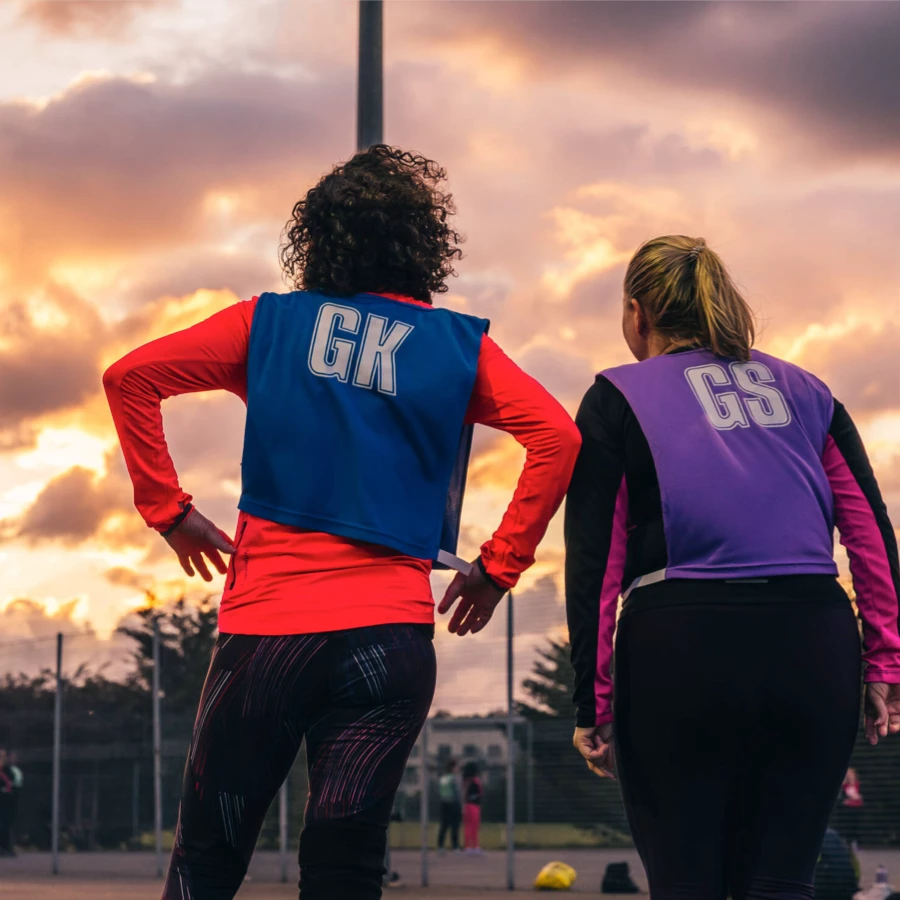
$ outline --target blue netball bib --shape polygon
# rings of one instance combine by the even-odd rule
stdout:
[[[367,294],[342,299],[302,291],[288,294],[265,293],[258,299],[251,329],[247,376],[248,400],[239,509],[268,520],[382,545],[418,558],[435,559],[440,549],[449,489],[457,459],[487,320]]]

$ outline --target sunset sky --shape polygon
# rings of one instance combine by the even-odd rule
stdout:
[[[386,2],[385,12],[386,140],[434,157],[447,167],[467,244],[445,304],[491,318],[493,337],[573,412],[596,371],[628,360],[619,325],[623,266],[641,241],[663,232],[703,236],[722,254],[761,320],[760,348],[797,362],[824,378],[858,421],[894,518],[900,520],[900,249],[900,3]],[[294,202],[331,164],[353,153],[355,134],[356,3],[337,0],[6,2],[0,4],[0,641],[0,671],[34,663],[35,653],[8,641],[93,627],[92,660],[113,650],[104,640],[152,584],[169,593],[181,585],[169,548],[138,518],[99,380],[105,365],[147,339],[184,327],[237,300],[282,286],[276,258],[280,232]],[[181,479],[203,512],[231,531],[239,488],[242,406],[233,396],[211,394],[165,402],[166,430]],[[516,443],[488,431],[478,437],[465,516],[464,552],[471,553],[498,523],[522,460]],[[558,516],[518,597],[523,649],[562,627],[561,525]],[[443,635],[439,641],[447,673],[466,670],[477,651]],[[499,640],[503,625],[493,624],[482,648]]]

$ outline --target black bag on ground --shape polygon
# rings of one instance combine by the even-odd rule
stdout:
[[[601,893],[608,894],[636,894],[641,891],[631,878],[628,862],[620,863],[612,863],[607,866],[604,878],[601,887]]]
[[[832,829],[828,829],[824,838],[814,877],[814,900],[850,900],[859,889],[857,872],[854,865],[853,853],[845,841]]]

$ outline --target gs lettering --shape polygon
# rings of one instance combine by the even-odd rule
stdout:
[[[711,424],[718,430],[730,430],[734,428],[749,428],[752,422],[760,426],[770,428],[787,426],[792,419],[790,410],[781,392],[771,384],[776,381],[770,369],[763,363],[756,361],[730,363],[727,370],[723,364],[708,364],[687,369],[685,375],[693,391]],[[739,390],[716,390],[716,388],[735,388]]]

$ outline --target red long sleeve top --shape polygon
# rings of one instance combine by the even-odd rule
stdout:
[[[430,582],[431,562],[396,553],[388,548],[276,523],[240,512],[235,537],[236,551],[229,564],[218,624],[222,633],[269,634],[311,633],[390,623],[430,624],[435,620]],[[231,306],[192,327],[143,345],[111,366],[104,375],[104,386],[134,490],[135,505],[149,526],[161,532],[170,527],[191,496],[181,488],[163,433],[161,401],[174,395],[220,389],[234,393],[246,402],[249,335],[257,298]],[[526,460],[511,503],[497,530],[480,551],[485,570],[499,585],[510,588],[533,562],[535,550],[567,489],[580,445],[580,434],[568,414],[544,388],[509,359],[490,337],[483,338],[475,383],[467,412],[467,422],[487,425],[509,433],[526,449]]]

